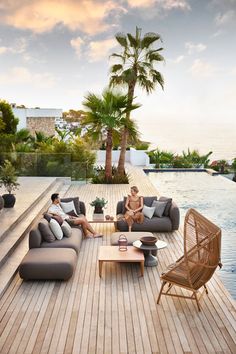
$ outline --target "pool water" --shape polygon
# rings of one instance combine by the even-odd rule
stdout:
[[[222,229],[222,247],[221,256],[223,267],[218,273],[226,287],[229,291],[234,299],[236,299],[236,183],[221,176],[212,176],[204,172],[149,172],[148,176],[157,189],[162,196],[172,197],[180,208],[181,222],[182,226],[187,209],[194,208],[208,218]]]

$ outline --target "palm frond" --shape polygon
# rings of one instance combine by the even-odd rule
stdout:
[[[119,64],[116,64],[112,66],[110,70],[111,73],[116,73],[123,70],[123,65]]]
[[[131,35],[133,34],[127,33],[127,35],[129,42],[131,46],[132,47],[136,49],[138,48],[139,44],[139,43],[138,39],[133,36]]]
[[[161,40],[161,36],[158,34],[153,32],[150,32],[146,33],[141,41],[141,47],[142,49],[147,48],[149,48],[151,44],[152,44],[158,40]]]
[[[125,48],[125,46],[126,48],[128,44],[127,39],[125,34],[120,32],[121,33],[117,33],[115,36],[115,37],[117,41],[121,46]]]

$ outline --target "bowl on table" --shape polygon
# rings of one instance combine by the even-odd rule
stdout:
[[[157,243],[157,237],[153,236],[144,236],[140,238],[140,242],[144,245],[152,246],[155,245],[156,241]]]

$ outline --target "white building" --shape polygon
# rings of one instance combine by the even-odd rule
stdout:
[[[19,123],[17,127],[17,131],[21,129],[26,128],[30,130],[31,134],[35,134],[35,131],[41,131],[48,135],[54,135],[55,131],[55,120],[62,119],[62,109],[52,109],[30,108],[17,108],[13,107],[12,109],[15,116],[19,119]]]

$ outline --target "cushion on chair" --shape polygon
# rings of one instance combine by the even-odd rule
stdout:
[[[65,198],[61,198],[61,203],[67,203],[73,201],[74,205],[75,208],[71,207],[68,211],[74,210],[77,215],[81,214],[79,199],[79,197],[69,197]]]
[[[156,201],[154,199],[152,206],[155,207],[154,215],[158,217],[162,217],[166,206],[167,204],[167,200],[166,202]]]
[[[159,198],[159,201],[166,201],[167,203],[167,204],[164,211],[163,215],[165,216],[169,216],[169,214],[172,202],[172,198],[168,198],[163,196]]]
[[[65,280],[69,279],[72,275],[76,265],[77,259],[76,253],[73,249],[67,248],[33,248],[35,249],[30,249],[26,255],[23,259],[19,267],[19,273],[21,278],[25,280]]]
[[[144,204],[142,211],[145,217],[148,217],[150,220],[153,216],[155,211],[155,207],[149,207],[145,205]]]
[[[61,240],[63,237],[63,232],[60,225],[59,224],[56,220],[52,219],[51,219],[49,223],[50,228],[52,232],[56,238],[56,239]]]
[[[70,225],[69,225],[65,220],[61,226],[62,232],[63,230],[63,235],[66,237],[71,237],[72,230]]]
[[[55,241],[56,239],[56,238],[54,234],[50,228],[48,221],[43,219],[39,222],[38,227],[38,228],[44,241],[50,243]]]

